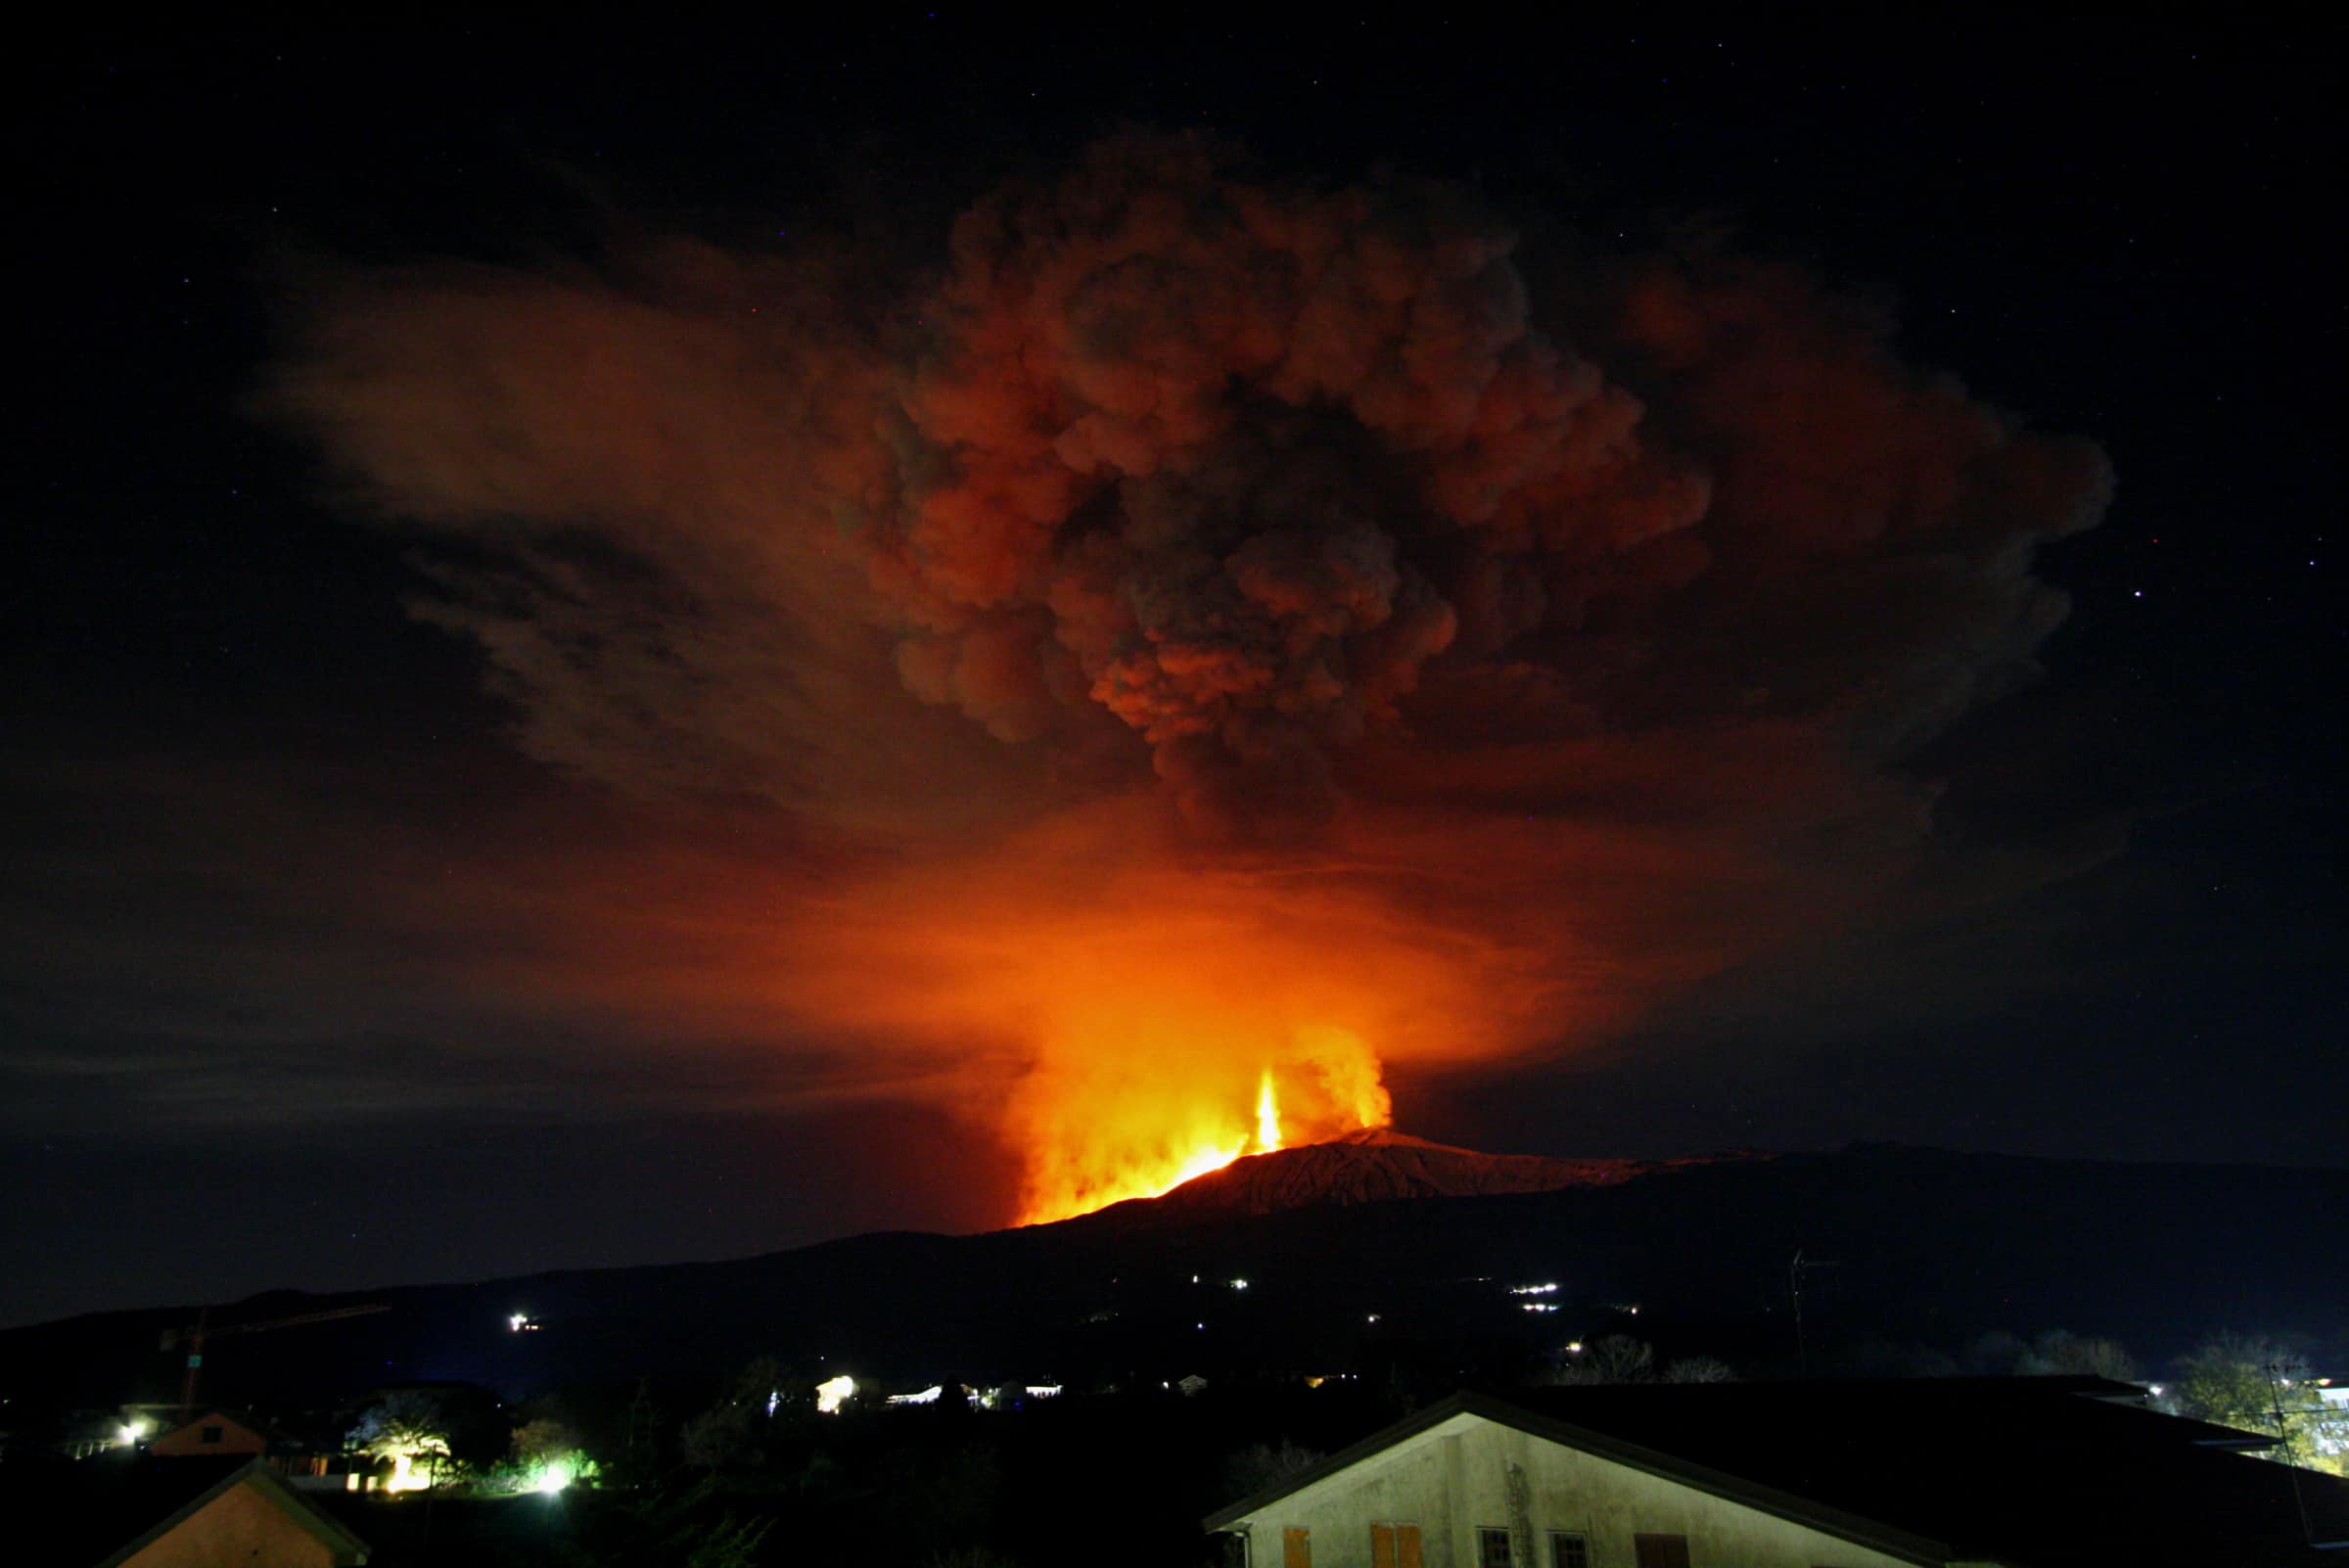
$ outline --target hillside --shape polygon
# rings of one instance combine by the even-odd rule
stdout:
[[[213,1311],[216,1323],[375,1301],[390,1313],[278,1334],[217,1339],[207,1360],[207,1398],[310,1405],[388,1381],[459,1378],[521,1393],[562,1382],[714,1376],[762,1352],[803,1372],[844,1369],[886,1388],[941,1381],[1106,1382],[1344,1371],[1439,1383],[1524,1368],[1574,1337],[1634,1329],[1670,1353],[1714,1355],[1759,1372],[1792,1368],[1789,1262],[1804,1249],[1806,1330],[1814,1358],[1864,1369],[1879,1346],[1958,1347],[1977,1333],[2059,1328],[2117,1337],[2154,1366],[2219,1328],[2305,1333],[2324,1358],[2349,1355],[2338,1305],[2349,1298],[2349,1255],[2320,1240],[2349,1204],[2349,1171],[2050,1161],[1886,1147],[1627,1169],[1607,1162],[1512,1162],[1392,1136],[1283,1152],[1169,1196],[1045,1226],[966,1236],[884,1232],[730,1262],[570,1271],[472,1283],[308,1296],[284,1291]],[[176,1375],[157,1337],[192,1308],[107,1314],[0,1333],[0,1392],[24,1407],[169,1397]],[[1561,1187],[1377,1200],[1389,1183],[1553,1179],[1562,1166],[1583,1174]],[[1510,1293],[1528,1283],[1555,1284],[1535,1302]],[[541,1327],[511,1332],[518,1311]]]

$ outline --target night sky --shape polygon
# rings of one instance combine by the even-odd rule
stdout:
[[[1325,879],[1248,913],[1284,930],[1267,963],[1395,994],[1385,1077],[1402,1129],[1493,1151],[1629,1157],[1887,1140],[2062,1157],[2341,1165],[2349,1142],[2339,817],[2345,623],[2339,612],[2337,80],[2321,41],[2277,30],[1966,11],[1880,22],[1280,23],[1261,11],[1012,29],[982,13],[870,10],[751,28],[108,32],[19,57],[12,121],[24,261],[0,775],[0,1324],[114,1306],[754,1253],[871,1228],[989,1229],[1013,1219],[1041,1101],[1099,1091],[1098,1062],[1022,1040],[1024,951],[1068,968],[1198,967],[1154,922],[1226,931],[1228,890]],[[1648,408],[1637,462],[1578,458],[1561,479],[1608,540],[1501,547],[1432,501],[1399,524],[1401,577],[1307,530],[1251,538],[1267,604],[1357,568],[1385,594],[1338,670],[1274,669],[1281,726],[1185,730],[1203,690],[1191,666],[1131,673],[1114,716],[1067,686],[1092,603],[1179,596],[1169,559],[1083,555],[1114,503],[1089,490],[1026,535],[1062,586],[984,613],[935,556],[830,513],[883,607],[834,627],[816,566],[757,553],[825,485],[939,486],[940,429],[987,429],[1017,354],[942,321],[942,304],[1082,254],[1094,190],[1190,192],[1190,214],[1246,191],[1402,268],[1513,235],[1485,308],[1574,347]],[[1186,484],[1358,523],[1438,463],[1427,429],[1327,369],[1310,398],[1213,365],[1201,385],[1256,390]],[[1881,477],[1836,469],[1840,434],[1898,392],[1884,440],[1950,444],[1952,542],[1888,561],[1812,526]],[[1932,512],[1936,456],[1885,480],[1887,516]],[[1174,270],[1135,284],[1119,331],[1151,340]],[[1128,505],[1193,526],[1174,484]],[[1131,429],[1085,438],[1135,470]],[[1468,891],[1405,894],[1440,863]],[[1509,621],[1538,579],[1550,621]]]

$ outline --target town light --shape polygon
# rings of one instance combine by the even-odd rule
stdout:
[[[819,1383],[815,1390],[817,1409],[819,1413],[834,1414],[839,1412],[844,1403],[856,1393],[856,1384],[852,1377],[842,1374]]]

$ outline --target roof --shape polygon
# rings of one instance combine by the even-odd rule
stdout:
[[[0,1466],[0,1503],[9,1518],[11,1563],[25,1568],[106,1568],[122,1561],[235,1486],[253,1484],[306,1530],[340,1553],[363,1562],[367,1543],[292,1491],[258,1457],[233,1455],[220,1457],[132,1458],[11,1462]]]
[[[2349,1540],[2349,1483],[2230,1452],[2272,1440],[2159,1414],[2142,1406],[2143,1390],[2093,1377],[1585,1387],[1492,1393],[1464,1391],[1212,1516],[1206,1526],[1217,1530],[1457,1415],[1475,1415],[1923,1563],[1969,1555],[2035,1564],[2313,1561],[2299,1530],[2305,1504],[2318,1542]]]
[[[115,1568],[233,1489],[249,1485],[258,1490],[297,1525],[343,1558],[364,1564],[368,1553],[366,1543],[344,1525],[307,1501],[281,1481],[260,1457],[253,1457],[98,1562],[94,1568]]]
[[[285,1432],[267,1419],[251,1411],[233,1407],[200,1407],[200,1413],[185,1422],[177,1422],[156,1433],[156,1442],[208,1424],[225,1421],[242,1427],[259,1437],[271,1447],[299,1447],[299,1440]]]

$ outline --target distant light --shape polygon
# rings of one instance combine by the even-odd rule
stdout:
[[[140,1432],[137,1423],[123,1425],[119,1429],[119,1440],[125,1446],[135,1445],[139,1438]]]
[[[1365,1322],[1375,1324],[1381,1320],[1381,1314],[1371,1314],[1366,1316]]]
[[[543,1468],[533,1484],[533,1490],[542,1495],[550,1495],[559,1493],[567,1488],[571,1479],[567,1468],[556,1464],[549,1464]]]
[[[1578,1340],[1570,1342],[1564,1347],[1569,1354],[1580,1354],[1584,1349],[1583,1343]]]
[[[1229,1281],[1230,1288],[1236,1291],[1245,1291],[1249,1286],[1249,1281],[1245,1278],[1234,1278]]]
[[[1551,1314],[1559,1310],[1555,1304],[1543,1303],[1521,1303],[1521,1309],[1527,1313]]]
[[[775,1414],[779,1402],[779,1390],[771,1390],[765,1405],[765,1415],[771,1419]]]
[[[530,1320],[527,1314],[518,1312],[509,1315],[508,1320],[510,1332],[521,1332],[528,1326]]]
[[[887,1397],[887,1403],[892,1406],[929,1405],[937,1402],[943,1394],[943,1385],[934,1385],[917,1393]]]
[[[1023,1393],[1032,1398],[1051,1398],[1060,1395],[1062,1391],[1062,1385],[1026,1385]]]
[[[856,1394],[856,1384],[852,1377],[843,1374],[818,1383],[815,1391],[818,1413],[837,1414],[845,1402]]]
[[[1509,1294],[1520,1296],[1550,1294],[1554,1293],[1560,1288],[1554,1281],[1509,1287]]]
[[[2165,1386],[2159,1383],[2149,1384],[2149,1391],[2152,1396],[2159,1397],[2165,1392]]]

